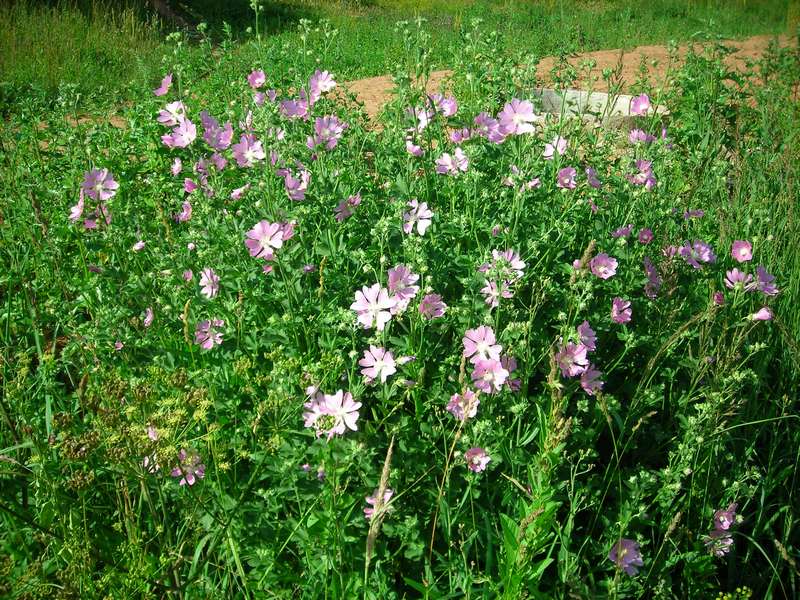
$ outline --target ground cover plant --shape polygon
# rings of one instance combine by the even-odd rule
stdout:
[[[798,47],[773,48],[748,77],[726,72],[720,45],[690,55],[663,90],[637,85],[625,129],[606,129],[541,114],[529,54],[516,55],[479,22],[466,28],[451,87],[437,96],[420,91],[432,63],[425,23],[397,25],[402,46],[394,65],[398,91],[376,127],[341,87],[326,32],[309,32],[308,44],[243,69],[231,53],[210,47],[203,65],[187,58],[187,44],[177,36],[163,72],[118,113],[125,125],[89,120],[70,124],[66,119],[76,102],[68,89],[46,116],[37,102],[16,104],[2,132],[2,424],[0,428],[1,593],[11,598],[567,598],[797,597],[798,331]],[[551,78],[567,88],[575,70],[558,67]]]

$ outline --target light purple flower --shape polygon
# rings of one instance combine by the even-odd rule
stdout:
[[[770,321],[773,317],[773,313],[769,308],[765,306],[760,309],[755,313],[750,316],[750,319],[754,321]]]
[[[635,165],[639,172],[626,175],[627,178],[630,183],[637,186],[643,186],[648,190],[650,190],[658,183],[652,170],[652,161],[640,159],[635,161]]]
[[[502,251],[493,248],[492,253],[493,260],[488,266],[488,271],[483,272],[495,273],[498,276],[513,281],[522,278],[526,265],[521,259],[514,249],[507,249]]]
[[[501,126],[498,120],[493,118],[487,112],[482,112],[474,118],[475,134],[485,138],[495,144],[500,144],[504,142],[507,135]]]
[[[645,144],[649,144],[655,141],[657,139],[655,137],[641,129],[632,129],[629,134],[629,142],[633,144],[641,143]]]
[[[517,361],[513,356],[503,355],[500,360],[501,366],[508,372],[508,376],[505,382],[506,388],[507,386],[511,392],[518,392],[521,387],[521,380],[518,378],[511,379],[511,375],[517,370]]]
[[[305,92],[300,91],[300,97],[296,100],[285,100],[280,103],[280,110],[282,115],[288,119],[308,119],[308,101],[305,97]]]
[[[499,360],[478,358],[477,360],[472,360],[474,367],[471,375],[473,383],[476,389],[491,394],[501,390],[509,375],[508,371]]]
[[[647,114],[651,106],[650,100],[648,95],[643,93],[639,96],[633,98],[631,102],[630,112],[633,115],[643,116]]]
[[[251,256],[268,260],[272,260],[273,256],[273,251],[282,247],[284,239],[284,231],[281,224],[262,220],[246,233],[246,237],[245,244],[248,249]]]
[[[169,103],[162,109],[161,109],[157,117],[159,123],[168,127],[174,127],[184,120],[186,115],[186,110],[184,105],[180,100],[175,102]]]
[[[85,202],[84,191],[82,187],[79,191],[79,197],[78,201],[75,205],[70,208],[69,220],[73,223],[77,222],[81,217],[83,213],[85,206]]]
[[[598,277],[605,280],[615,275],[618,264],[617,260],[604,253],[600,253],[590,260],[590,269],[593,274]]]
[[[545,148],[543,152],[543,156],[545,160],[553,160],[555,154],[564,155],[568,146],[568,140],[559,136],[555,136],[551,142],[545,144]]]
[[[645,285],[644,289],[647,296],[652,299],[656,298],[659,291],[663,283],[657,269],[653,264],[649,257],[646,256],[643,260],[643,265],[648,281]]]
[[[100,202],[104,202],[112,198],[117,192],[119,185],[114,179],[113,176],[108,169],[92,169],[85,174],[82,184],[82,190],[86,196]]]
[[[219,288],[219,283],[220,279],[212,269],[207,267],[201,271],[201,276],[199,284],[201,287],[201,293],[209,299],[213,298],[218,294]]]
[[[457,147],[452,156],[448,153],[443,153],[436,161],[436,173],[443,174],[457,175],[461,172],[465,172],[468,170],[469,160],[460,147]]]
[[[458,107],[456,99],[453,96],[445,97],[441,94],[437,93],[429,96],[428,98],[436,111],[446,118],[456,114]]]
[[[630,322],[632,317],[632,310],[630,302],[616,296],[612,301],[611,317],[613,321],[619,324],[624,324]]]
[[[338,204],[334,212],[336,221],[341,222],[350,217],[353,213],[353,209],[362,203],[360,193],[350,196]]]
[[[219,345],[223,342],[222,333],[218,330],[225,325],[224,320],[216,319],[212,319],[199,322],[196,327],[195,336],[195,343],[199,345],[206,350],[211,350],[215,345]]]
[[[255,90],[263,86],[266,82],[266,73],[262,70],[253,70],[247,77],[248,85]]]
[[[472,136],[472,131],[468,128],[464,128],[455,130],[450,133],[450,141],[455,144],[459,144],[469,140]]]
[[[775,276],[768,273],[762,265],[759,265],[756,269],[756,275],[757,279],[756,284],[756,288],[764,294],[768,296],[773,296],[779,293],[778,287],[774,284]]]
[[[589,364],[585,371],[582,372],[580,378],[580,384],[585,393],[591,396],[595,395],[597,392],[602,390],[604,383],[600,378],[602,377],[602,373],[598,370],[597,370],[593,364]]]
[[[480,360],[485,360],[492,359],[499,362],[502,346],[496,343],[495,335],[491,327],[482,325],[474,329],[467,330],[462,340],[464,348],[463,353],[463,357],[470,358],[470,362],[474,363]]]
[[[162,135],[161,139],[164,145],[170,148],[183,148],[187,147],[196,139],[197,131],[196,126],[186,117],[174,127],[171,133]]]
[[[151,307],[147,307],[145,311],[145,316],[143,320],[143,324],[145,328],[149,328],[152,324],[154,319],[154,313]]]
[[[379,490],[377,488],[371,496],[366,497],[366,502],[371,506],[363,508],[366,519],[371,520],[375,512],[375,507],[377,500]],[[394,493],[392,489],[386,488],[383,495],[383,500],[380,507],[389,510],[387,504],[393,495]]]
[[[368,383],[376,379],[380,379],[381,383],[385,383],[388,376],[396,373],[396,364],[392,353],[381,347],[377,347],[370,344],[369,349],[364,351],[363,358],[359,360],[358,364],[362,367],[361,374],[366,378]]]
[[[419,275],[412,273],[407,266],[401,264],[387,270],[388,280],[387,286],[389,291],[396,303],[392,310],[392,314],[397,314],[405,310],[410,301],[419,292],[419,286],[413,285],[419,280]]]
[[[535,127],[531,124],[535,119],[532,102],[525,100],[520,100],[515,98],[511,102],[506,104],[503,109],[498,115],[498,119],[500,128],[505,135],[519,135],[535,132]]]
[[[576,169],[572,167],[566,167],[559,170],[557,177],[557,187],[564,189],[575,189],[576,185],[576,181],[575,178],[577,174]]]
[[[424,153],[421,147],[417,145],[410,139],[406,139],[405,144],[407,152],[413,156],[417,157],[421,157]]]
[[[362,290],[355,292],[355,301],[351,304],[350,308],[356,312],[358,316],[358,320],[366,330],[374,326],[381,332],[391,318],[391,314],[390,310],[395,306],[396,302],[395,298],[390,298],[388,291],[377,283],[369,287],[363,285]]]
[[[592,167],[587,167],[585,170],[586,175],[588,184],[593,188],[600,189],[601,183],[597,176],[597,172]]]
[[[419,313],[425,318],[429,320],[443,316],[448,306],[442,301],[440,294],[429,294],[424,296],[419,306]]]
[[[497,308],[500,303],[500,298],[504,298],[508,299],[513,297],[513,293],[508,286],[508,282],[504,281],[497,282],[489,280],[487,280],[485,286],[481,289],[481,293],[485,296],[485,303],[491,308]]]
[[[252,134],[245,134],[240,137],[240,141],[232,146],[233,155],[236,160],[239,167],[248,168],[254,166],[256,161],[262,160],[266,158],[266,154],[260,141]]]
[[[654,238],[652,230],[648,228],[642,228],[638,234],[638,242],[645,245],[650,243]]]
[[[589,364],[587,356],[588,348],[582,344],[574,344],[570,342],[561,346],[560,350],[556,353],[555,358],[557,364],[561,371],[563,377],[574,377],[584,372]]]
[[[736,520],[736,515],[737,503],[732,503],[724,510],[721,509],[715,512],[714,517],[714,525],[715,529],[728,531]]]
[[[184,201],[182,204],[182,209],[180,213],[174,215],[174,219],[179,223],[187,222],[191,219],[192,213],[192,207],[189,201]]]
[[[363,404],[354,400],[350,392],[339,390],[333,395],[317,393],[312,400],[303,405],[308,410],[303,413],[305,427],[315,428],[317,437],[326,434],[329,440],[335,435],[344,435],[348,429],[357,431],[358,410]]]
[[[230,199],[235,200],[239,200],[243,196],[246,191],[250,189],[251,185],[252,184],[248,183],[241,187],[237,188],[232,191],[230,195]]]
[[[612,238],[627,237],[631,232],[633,228],[633,224],[628,224],[628,225],[620,227],[610,234]]]
[[[622,538],[609,551],[608,558],[621,570],[630,576],[635,576],[638,572],[638,568],[644,565],[639,549],[639,544],[633,540]]]
[[[191,281],[193,277],[193,273],[192,270],[184,270],[182,274],[182,278],[186,281]]]
[[[716,261],[716,257],[710,246],[701,240],[695,240],[691,245],[687,242],[678,250],[679,254],[683,257],[686,262],[696,269],[702,268],[701,263],[712,263]]]
[[[177,176],[182,170],[182,163],[181,159],[176,157],[173,162],[170,169],[171,173],[173,176]]]
[[[145,243],[143,240],[139,240],[133,245],[132,250],[136,252],[138,252],[145,248]]]
[[[176,478],[180,478],[179,485],[194,485],[198,479],[204,479],[205,465],[201,463],[201,458],[197,452],[193,450],[188,452],[182,448],[179,453],[179,465],[172,470],[171,475]]]
[[[429,210],[426,202],[419,203],[415,198],[408,202],[408,206],[411,210],[407,212],[403,213],[403,231],[407,234],[411,234],[416,224],[417,232],[422,237],[432,222],[433,212]]]
[[[752,275],[745,273],[735,268],[726,272],[726,278],[724,282],[726,286],[730,289],[738,288],[750,291],[753,287],[751,283],[753,279]]]
[[[467,389],[463,395],[458,393],[452,395],[445,409],[452,414],[458,421],[464,421],[469,418],[473,418],[476,416],[478,407],[480,403],[477,393]]]
[[[298,172],[297,177],[287,170],[287,172],[284,177],[284,186],[288,197],[294,201],[301,201],[305,199],[305,193],[310,182],[311,173],[304,168]]]
[[[221,126],[218,121],[205,111],[200,112],[201,123],[204,129],[203,140],[213,149],[219,151],[226,149],[231,145],[233,136],[233,129],[230,120]]]
[[[316,70],[309,80],[309,86],[310,98],[312,105],[320,98],[323,93],[326,93],[334,89],[337,85],[331,74],[327,71],[322,71]]]
[[[322,144],[328,150],[333,149],[338,143],[342,136],[344,131],[348,126],[348,124],[339,120],[337,116],[330,115],[316,118],[315,123],[315,132],[314,136],[308,138],[307,146],[312,150]]]
[[[162,80],[159,87],[153,90],[153,94],[158,97],[163,96],[167,94],[171,86],[172,82],[172,73],[168,73]]]
[[[577,328],[577,331],[580,342],[589,351],[596,351],[596,335],[588,321],[584,320]]]
[[[752,260],[752,246],[749,241],[741,240],[737,240],[733,242],[731,252],[732,257],[739,263],[746,262]]]
[[[483,448],[477,447],[473,447],[466,451],[464,455],[465,460],[469,469],[474,472],[480,472],[484,471],[491,460]]]

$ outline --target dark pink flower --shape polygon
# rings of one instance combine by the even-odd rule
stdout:
[[[576,180],[575,180],[577,173],[575,168],[571,167],[566,167],[559,170],[557,177],[557,187],[564,189],[575,189],[576,185]]]
[[[261,87],[266,83],[266,76],[263,70],[254,70],[247,76],[247,80],[250,87],[256,90]]]
[[[654,236],[652,230],[648,228],[644,228],[639,231],[638,236],[638,241],[642,244],[649,244],[653,240]]]

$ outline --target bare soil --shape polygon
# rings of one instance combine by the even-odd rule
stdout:
[[[614,49],[578,54],[568,58],[568,62],[581,73],[581,65],[586,61],[594,61],[595,65],[591,75],[599,81],[590,82],[581,77],[575,83],[574,88],[587,89],[591,85],[593,90],[605,91],[605,83],[599,75],[605,68],[616,69],[621,62],[620,80],[624,91],[636,81],[643,59],[647,67],[647,79],[656,87],[665,86],[668,72],[679,64],[670,63],[669,48],[664,45],[649,45],[626,49]],[[355,94],[371,119],[377,117],[384,105],[391,97],[394,86],[390,76],[383,75],[344,83],[343,86]],[[734,50],[725,60],[728,67],[740,71],[746,70],[749,62],[757,60],[767,49],[771,41],[776,40],[780,46],[786,46],[793,42],[792,37],[764,35],[736,41],[725,41],[725,45]],[[448,69],[432,72],[426,87],[428,94],[447,88],[447,81],[454,73]],[[545,86],[551,84],[550,72],[558,63],[558,57],[547,57],[538,62],[537,69],[540,85]],[[700,49],[703,43],[678,46],[676,62],[681,64],[690,48]]]

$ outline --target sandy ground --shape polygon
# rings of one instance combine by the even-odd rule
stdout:
[[[604,68],[614,69],[621,63],[620,78],[624,89],[636,81],[642,60],[647,62],[649,80],[656,86],[663,85],[670,65],[669,47],[662,45],[638,46],[631,49],[614,49],[578,54],[568,58],[568,62],[581,71],[580,66],[586,59],[597,62],[593,72],[597,78]],[[371,118],[376,117],[392,94],[393,84],[390,76],[378,76],[344,83],[343,86],[355,94]],[[745,70],[747,62],[758,58],[765,52],[771,40],[776,39],[780,45],[785,46],[791,43],[792,39],[787,36],[756,36],[744,40],[724,42],[726,46],[736,50],[725,58],[728,66],[737,70]],[[438,92],[445,84],[453,72],[449,70],[433,71],[426,87],[429,93]],[[545,87],[549,82],[549,74],[558,61],[557,57],[545,57],[537,65],[540,82]],[[678,48],[678,62],[682,61],[691,45],[683,45]],[[594,90],[604,91],[605,82],[601,79],[594,84]],[[587,87],[588,82],[579,80],[576,84],[577,88]],[[695,49],[699,48],[702,44],[692,44]]]

